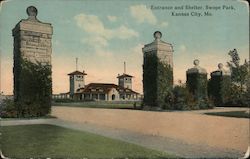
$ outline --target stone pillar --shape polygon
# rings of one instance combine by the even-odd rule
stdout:
[[[224,104],[226,104],[230,97],[230,92],[231,76],[230,72],[225,70],[222,63],[219,63],[218,66],[218,70],[211,72],[210,77],[211,75],[211,78],[208,83],[208,94],[209,96],[213,101],[216,106],[220,106]]]
[[[167,109],[171,109],[170,102],[167,100],[171,93],[171,92],[173,85],[173,49],[172,45],[168,43],[161,40],[162,35],[161,32],[157,31],[154,34],[154,36],[155,40],[151,43],[144,46],[142,50],[143,52],[143,89],[144,97],[143,102],[145,106],[156,107],[156,109],[160,109],[163,108]]]
[[[18,23],[17,23],[15,27],[12,31],[12,34],[14,38],[14,66],[13,70],[14,74],[14,99],[17,101],[20,95],[20,88],[22,84],[20,81],[21,71],[22,69],[21,64],[22,60],[26,60],[35,63],[39,62],[43,65],[51,65],[52,43],[51,44],[52,32],[52,27],[50,23],[44,23],[40,21],[36,18],[38,12],[36,8],[33,6],[31,6],[27,8],[28,19],[23,19]]]
[[[199,60],[195,59],[197,60],[194,60],[194,67],[187,70],[186,73],[186,77],[187,79],[186,84],[189,91],[192,95],[196,101],[206,100],[207,98],[207,73],[205,69],[199,66]]]

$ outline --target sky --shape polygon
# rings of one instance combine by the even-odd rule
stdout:
[[[78,58],[78,70],[84,70],[88,74],[85,77],[85,85],[92,82],[109,83],[113,83],[117,84],[117,75],[123,73],[123,64],[126,60],[126,73],[134,76],[133,81],[133,89],[138,92],[142,93],[142,70],[143,58],[142,47],[146,44],[150,43],[154,40],[153,33],[158,30],[162,32],[162,40],[172,44],[174,51],[173,55],[174,63],[174,79],[175,83],[179,80],[186,81],[186,69],[193,67],[193,59],[200,59],[200,66],[206,69],[210,79],[210,72],[216,70],[218,63],[226,64],[230,59],[228,54],[229,50],[236,48],[242,60],[249,59],[249,9],[247,4],[243,1],[220,0],[216,1],[178,0],[180,1],[168,0],[157,0],[153,1],[143,0],[73,0],[69,1],[65,0],[10,0],[1,3],[0,14],[0,30],[1,90],[6,94],[12,94],[13,90],[13,43],[12,30],[19,21],[28,17],[26,13],[26,8],[32,5],[36,7],[38,11],[37,18],[43,22],[51,23],[53,27],[52,46],[52,69],[53,93],[61,93],[69,91],[69,78],[67,74],[76,70],[75,58]],[[198,12],[204,13],[206,11],[212,12],[212,16],[173,16],[172,13],[185,12],[196,14]],[[178,9],[157,9],[157,6],[163,7],[202,6],[202,10]],[[206,5],[213,9],[207,10]],[[231,6],[234,9],[226,9]]]

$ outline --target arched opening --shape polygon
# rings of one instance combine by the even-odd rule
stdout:
[[[115,100],[115,94],[112,95],[112,100]]]

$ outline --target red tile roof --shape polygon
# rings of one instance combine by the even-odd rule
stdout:
[[[121,75],[118,74],[117,78],[130,77],[134,77],[132,76],[124,73]]]
[[[80,88],[78,93],[107,93],[112,89],[114,88],[115,89],[120,93],[124,93],[122,92],[129,94],[129,93],[134,94],[140,94],[130,89],[119,86],[115,84],[109,83],[91,83],[87,85],[86,84],[85,88]]]
[[[69,75],[87,75],[84,71],[82,72],[79,71],[75,71],[68,74]]]

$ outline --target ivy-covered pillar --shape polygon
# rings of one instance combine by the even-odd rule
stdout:
[[[142,50],[144,59],[143,64],[143,94],[144,92],[143,104],[151,108],[158,109],[171,109],[171,92],[173,85],[173,49],[172,45],[168,43],[161,40],[162,34],[160,31],[155,31],[154,36],[155,40],[151,43],[144,46]]]
[[[14,53],[14,65],[13,69],[14,77],[14,100],[20,116],[24,117],[33,116],[42,116],[48,114],[50,111],[51,106],[52,88],[51,56],[52,54],[52,40],[53,28],[51,24],[42,22],[37,19],[38,10],[33,6],[29,6],[26,11],[28,15],[28,19],[23,19],[17,23],[15,27],[13,28],[12,33],[14,40],[13,55]]]
[[[195,59],[197,60],[194,60],[194,67],[187,70],[186,72],[186,76],[187,80],[186,83],[188,90],[195,102],[199,104],[200,102],[208,100],[207,99],[207,71],[203,68],[199,66],[199,60]]]
[[[209,96],[213,101],[216,106],[220,106],[227,103],[229,100],[230,96],[230,92],[231,76],[230,72],[225,70],[222,63],[219,63],[218,65],[218,69],[215,71],[211,72],[210,77],[211,75],[211,79],[209,80],[208,87],[208,94]]]

